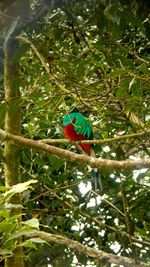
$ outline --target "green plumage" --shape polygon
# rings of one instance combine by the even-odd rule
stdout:
[[[86,119],[81,113],[77,112],[73,112],[73,113],[68,114],[64,116],[63,121],[63,125],[66,126],[71,123],[75,118],[75,122],[72,124],[74,124],[74,128],[77,133],[77,134],[81,134],[85,136],[87,139],[91,139],[90,138],[92,134],[92,128],[88,121]]]
[[[70,113],[65,115],[63,119],[63,126],[64,132],[66,136],[69,140],[75,141],[82,140],[91,139],[93,138],[92,129],[91,125],[89,123],[83,115],[79,112],[74,111]],[[92,157],[95,157],[95,154],[91,144],[83,143],[82,143],[77,146],[80,146],[84,152]],[[95,183],[95,190],[97,190],[97,185],[99,184],[101,190],[102,190],[102,186],[100,174],[98,170],[97,168],[93,169],[92,173]]]

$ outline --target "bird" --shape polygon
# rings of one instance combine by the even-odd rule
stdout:
[[[75,108],[70,113],[66,114],[63,118],[63,128],[66,138],[72,141],[88,140],[92,140],[93,138],[93,134],[92,127],[85,117],[84,117],[82,113],[80,112]],[[83,152],[90,156],[95,157],[96,157],[95,154],[92,144],[82,143],[77,145],[80,146]],[[102,184],[100,174],[97,168],[93,168],[95,169],[92,169],[92,174],[94,178],[95,191],[97,189],[98,183],[102,192]]]

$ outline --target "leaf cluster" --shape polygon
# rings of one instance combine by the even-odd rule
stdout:
[[[20,76],[16,81],[20,88],[22,100],[18,104],[22,106],[22,134],[30,139],[64,138],[62,126],[62,117],[76,106],[86,116],[92,125],[95,139],[104,139],[140,131],[149,127],[150,96],[149,89],[150,52],[149,48],[150,26],[148,14],[149,7],[139,1],[127,1],[83,0],[77,1],[65,1],[64,5],[47,14],[42,20],[31,25],[22,34],[26,39],[31,41],[45,60],[47,69],[30,45],[20,43]],[[24,206],[27,219],[38,218],[41,229],[51,233],[56,233],[67,236],[89,246],[101,249],[105,251],[142,260],[146,262],[149,256],[148,251],[149,244],[148,237],[150,231],[149,216],[149,170],[145,169],[138,172],[126,171],[118,172],[105,169],[101,173],[104,188],[103,192],[93,192],[93,182],[91,173],[86,166],[77,166],[73,163],[47,156],[45,153],[23,150],[21,158],[21,177],[23,183],[33,178],[38,180],[38,185],[33,192],[24,195]],[[119,160],[149,157],[149,138],[145,137],[129,138],[124,141],[119,141],[106,145],[95,145],[94,147],[97,157]],[[87,266],[91,263],[100,266],[98,262],[93,262],[90,258],[84,257],[59,245],[49,247],[42,244],[37,253],[30,248],[27,252],[34,267],[38,263],[40,267],[50,262],[53,266],[74,266],[74,261],[79,265]],[[7,110],[7,103],[2,99],[0,110],[0,120],[2,124]],[[79,149],[73,145],[58,144],[58,146],[81,153]],[[10,234],[14,233],[18,227],[15,223],[16,218],[12,218],[12,224],[14,228],[10,229]],[[7,218],[2,216],[7,228]],[[3,249],[10,250],[10,246]]]

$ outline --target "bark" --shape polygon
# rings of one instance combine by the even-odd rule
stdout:
[[[0,32],[1,36],[5,39],[4,46],[4,77],[5,97],[8,108],[5,120],[5,132],[11,134],[20,135],[21,131],[20,99],[20,95],[18,82],[19,70],[18,72],[19,60],[21,53],[18,57],[19,45],[19,41],[16,37],[20,34],[20,32],[32,23],[36,21],[52,10],[55,9],[58,3],[53,1],[48,5],[43,5],[43,3],[37,6],[34,11],[30,14],[30,7],[29,0],[13,0],[11,1],[7,0],[0,3],[0,9],[2,16],[0,19]],[[15,141],[11,139],[5,140],[4,155],[5,165],[4,163],[5,177],[5,182],[7,186],[11,186],[20,182],[20,148],[17,146]],[[23,251],[21,247],[15,250],[13,256],[5,260],[5,267],[24,267],[23,256]],[[21,197],[22,196],[18,195],[11,199],[11,203],[20,204],[21,202]],[[16,213],[21,212],[19,209]],[[19,238],[17,242],[20,242]]]
[[[8,108],[7,113],[5,119],[5,131],[14,134],[21,134],[21,125],[20,102],[20,96],[18,79],[19,73],[19,58],[17,54],[19,45],[17,40],[15,38],[18,33],[19,17],[24,15],[24,13],[28,4],[28,0],[24,1],[14,0],[8,5],[6,10],[7,14],[11,14],[12,18],[12,23],[10,23],[10,27],[7,27],[9,25],[6,25],[7,32],[5,39],[4,46],[4,80],[5,94],[5,98]],[[4,150],[4,158],[5,162],[4,166],[5,174],[5,182],[6,186],[11,186],[20,182],[20,149],[18,148],[13,140],[6,140]],[[23,247],[17,247],[13,252],[13,256],[5,259],[5,267],[24,267],[23,252]],[[11,198],[10,203],[21,204],[21,195],[19,194]],[[17,214],[23,212],[19,209],[11,212],[13,213],[11,215]],[[18,244],[21,240],[21,239],[15,240]]]
[[[13,59],[14,53],[12,46],[18,45],[14,40],[9,47],[10,44],[5,44],[5,48],[4,51],[5,55],[4,64],[4,79],[5,93],[5,97],[8,107],[8,111],[6,115],[5,122],[5,131],[11,133],[16,134],[20,134],[20,108],[18,102],[20,96],[19,89],[13,84],[17,83],[16,79],[18,76],[18,62]],[[11,186],[20,182],[20,151],[18,147],[16,147],[15,142],[11,140],[5,141],[4,156],[5,162],[4,166],[5,170],[5,182],[6,186]],[[23,258],[23,248],[19,247],[14,250],[14,256],[5,260],[5,267],[24,267]],[[21,204],[21,197],[19,194],[11,199],[11,203]],[[17,213],[21,212],[21,210],[18,210],[12,213]]]
[[[5,122],[5,128],[6,132],[17,134],[20,134],[20,109],[19,105],[16,105],[20,97],[19,91],[20,90],[13,85],[15,81],[18,74],[18,62],[16,62],[11,58],[9,49],[6,45],[5,50],[4,73],[5,96],[8,106],[8,111],[6,115]],[[15,142],[11,140],[5,141],[4,156],[5,162],[4,166],[5,170],[5,182],[6,186],[11,186],[20,182],[20,151],[18,147],[16,147]],[[24,267],[23,260],[23,251],[21,247],[14,250],[14,256],[5,260],[5,267],[9,267],[13,266],[18,267]],[[21,197],[19,194],[11,199],[11,203],[21,204]],[[21,210],[16,210],[17,213],[21,212]],[[13,106],[15,105],[15,111]]]
[[[47,242],[52,243],[50,242],[54,243],[64,245],[72,249],[76,250],[81,254],[88,256],[99,261],[102,265],[106,262],[107,263],[113,263],[118,265],[122,265],[126,267],[147,267],[150,265],[148,264],[143,262],[137,261],[139,262],[135,262],[135,260],[127,257],[119,256],[115,255],[111,253],[105,252],[101,250],[97,250],[95,249],[81,244],[80,242],[69,239],[69,238],[58,235],[48,233],[40,231],[35,231],[28,235],[30,235],[30,237],[38,237]]]
[[[45,152],[52,156],[64,159],[64,160],[76,162],[78,164],[86,164],[92,167],[93,168],[105,169],[114,170],[133,170],[145,168],[150,168],[150,158],[141,159],[133,160],[112,160],[108,159],[96,158],[91,157],[84,154],[79,154],[60,148],[46,144],[41,141],[35,141],[31,139],[29,139],[16,135],[8,133],[6,133],[2,130],[0,128],[0,140],[10,140],[15,141],[18,146],[27,148],[31,148],[36,150]]]

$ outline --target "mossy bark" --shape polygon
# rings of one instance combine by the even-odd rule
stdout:
[[[19,43],[15,37],[20,33],[21,29],[20,25],[19,25],[21,17],[28,14],[25,14],[26,8],[29,4],[28,0],[24,1],[17,0],[13,0],[10,5],[7,5],[5,9],[7,15],[11,14],[15,19],[11,21],[11,25],[6,25],[6,33],[4,47],[4,80],[5,94],[5,98],[8,108],[5,120],[5,131],[9,133],[20,135],[21,131],[21,116],[19,84],[19,58],[18,53]],[[5,182],[6,186],[11,186],[20,182],[20,149],[14,141],[8,140],[5,141],[4,154],[4,158]],[[24,267],[23,248],[18,246],[13,251],[13,256],[5,259],[5,267]],[[22,202],[20,193],[11,198],[10,203],[21,204]],[[11,215],[22,213],[21,209],[17,210],[13,210]],[[15,240],[16,244],[20,243],[21,239]]]
[[[5,52],[4,69],[4,79],[5,93],[5,97],[8,107],[8,111],[6,115],[5,122],[5,131],[11,133],[15,134],[20,135],[21,129],[20,125],[21,123],[20,107],[19,102],[20,95],[18,86],[15,86],[19,83],[17,82],[18,74],[18,62],[15,58],[15,48],[13,49],[12,45],[17,45],[16,41],[12,41],[9,45],[5,44],[4,54]],[[4,155],[5,165],[4,163],[5,173],[5,182],[7,186],[11,186],[20,182],[20,149],[16,145],[14,141],[5,141]],[[7,258],[5,261],[5,267],[24,267],[23,256],[23,251],[22,247],[18,247],[13,251],[14,253],[13,257]],[[17,194],[11,199],[11,203],[21,204],[21,195]],[[12,214],[17,213],[21,213],[21,210],[12,211]],[[20,243],[20,238],[16,241]]]

